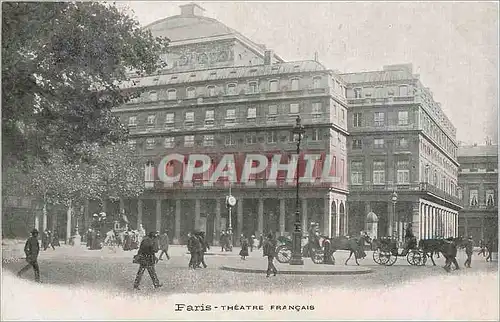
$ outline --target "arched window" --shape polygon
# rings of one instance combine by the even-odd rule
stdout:
[[[237,94],[236,89],[237,87],[235,83],[232,83],[227,85],[227,95],[235,95]]]
[[[191,87],[187,88],[187,98],[190,99],[195,98],[196,94],[196,91],[194,87]]]
[[[175,100],[176,98],[176,90],[174,89],[171,89],[167,90],[167,99],[170,100]]]

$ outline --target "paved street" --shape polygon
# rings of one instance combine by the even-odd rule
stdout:
[[[177,293],[228,292],[236,290],[254,291],[263,290],[315,289],[350,288],[356,289],[395,285],[432,276],[452,275],[467,275],[497,271],[497,263],[486,263],[484,257],[474,256],[471,270],[463,268],[459,271],[447,273],[442,269],[444,258],[436,259],[437,266],[433,267],[429,261],[425,267],[414,267],[409,265],[405,258],[399,258],[395,265],[391,267],[380,266],[373,262],[372,253],[368,252],[366,259],[360,261],[360,266],[372,268],[373,273],[357,276],[294,276],[280,275],[266,279],[264,274],[238,273],[220,270],[220,266],[237,263],[239,267],[243,261],[237,255],[240,250],[236,247],[232,253],[221,253],[218,247],[211,248],[213,255],[205,257],[209,268],[192,271],[187,268],[189,257],[184,246],[172,246],[170,251],[171,259],[160,261],[157,270],[160,281],[164,282],[164,287],[156,292],[168,294]],[[132,282],[138,267],[131,259],[135,251],[125,252],[119,249],[115,252],[108,249],[89,251],[83,247],[77,248],[62,246],[54,251],[50,249],[40,254],[41,279],[45,284],[73,286],[93,286],[109,290],[132,292]],[[266,267],[266,261],[260,250],[255,250],[246,261],[249,265]],[[4,270],[17,271],[25,262],[9,261],[4,264]],[[149,292],[152,286],[150,279],[146,272],[143,279],[141,292]],[[338,251],[335,256],[338,265],[343,265],[347,252]],[[466,255],[460,252],[459,262],[462,267]],[[29,271],[22,278],[32,279],[33,272]],[[277,263],[278,271],[289,266]],[[305,259],[307,265],[314,266],[310,259]],[[348,265],[355,265],[353,260]]]

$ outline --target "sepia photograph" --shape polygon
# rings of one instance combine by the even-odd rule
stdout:
[[[1,321],[78,320],[300,321],[370,320],[499,321],[498,239],[499,3],[495,1],[206,1],[26,2],[2,1],[2,78]]]

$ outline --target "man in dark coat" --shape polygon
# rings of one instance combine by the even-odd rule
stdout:
[[[193,233],[189,233],[188,236],[187,246],[188,250],[191,255],[191,256],[188,267],[191,268],[195,269],[199,262],[198,256],[200,251],[201,251],[201,244],[198,238]]]
[[[155,266],[156,260],[155,255],[158,250],[156,243],[156,232],[150,232],[147,237],[143,238],[141,243],[137,254],[139,258],[138,261],[140,266],[135,279],[134,284],[134,289],[139,290],[139,285],[145,270],[147,270],[152,280],[154,287],[157,288],[163,286],[159,281],[155,270]]]
[[[457,271],[460,268],[456,259],[457,251],[457,247],[455,242],[452,238],[448,238],[444,240],[444,241],[442,253],[445,258],[445,264],[444,268],[448,273],[451,269],[451,264],[453,263]]]
[[[273,262],[276,255],[276,242],[271,233],[267,236],[267,238],[263,244],[263,256],[268,258],[268,265],[266,275],[266,277],[269,277],[272,271],[274,276],[276,276],[277,272],[277,270]]]
[[[471,268],[471,262],[473,250],[473,242],[472,237],[471,235],[465,243],[465,250],[467,257],[467,258],[464,264],[465,267]]]
[[[197,261],[198,261],[196,265],[197,268],[201,268],[201,266],[202,264],[205,269],[207,266],[204,260],[204,256],[208,249],[209,249],[209,245],[206,242],[205,238],[205,234],[204,232],[200,232],[196,235],[200,243],[200,250],[197,255]]]
[[[40,275],[39,266],[37,260],[40,250],[40,246],[38,240],[38,234],[39,234],[37,229],[33,229],[31,233],[31,237],[28,238],[25,245],[24,250],[28,264],[19,271],[17,275],[19,278],[24,273],[31,267],[33,267],[35,276],[35,281],[40,283]]]
[[[167,260],[170,260],[170,256],[168,255],[169,243],[169,239],[168,232],[166,229],[163,234],[159,237],[159,250],[161,251],[158,259],[162,261],[162,257],[164,253],[165,254],[167,258]]]

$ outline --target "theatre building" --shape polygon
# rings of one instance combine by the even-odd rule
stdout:
[[[301,145],[301,152],[322,154],[316,163],[311,176],[319,177],[326,155],[331,156],[332,173],[339,180],[328,184],[311,183],[301,184],[300,201],[303,229],[311,221],[318,222],[323,233],[332,236],[346,233],[349,214],[346,210],[347,182],[347,114],[346,89],[344,80],[315,60],[286,62],[263,45],[257,44],[218,21],[203,16],[203,8],[193,4],[181,5],[181,14],[163,19],[146,26],[156,36],[167,36],[171,41],[165,57],[168,67],[156,75],[134,79],[123,87],[124,91],[141,87],[144,91],[142,96],[113,111],[130,129],[130,146],[144,159],[146,192],[138,199],[106,203],[107,212],[118,213],[122,207],[134,227],[142,223],[147,231],[168,229],[173,242],[184,243],[188,232],[195,230],[204,230],[209,240],[218,241],[221,231],[228,229],[229,219],[224,200],[230,189],[238,201],[232,212],[231,223],[236,236],[271,232],[286,235],[292,232],[296,207],[295,184],[284,182],[287,171],[278,171],[276,182],[269,182],[269,167],[244,184],[226,180],[210,181],[214,166],[187,182],[166,183],[160,179],[158,167],[164,156],[176,153],[186,156],[183,168],[188,165],[188,156],[194,154],[208,155],[216,166],[225,154],[234,154],[237,168],[248,153],[265,155],[269,160],[276,154],[282,155],[282,163],[293,162],[298,139],[292,132],[299,115],[305,130]],[[165,171],[177,171],[181,165],[177,163],[168,163]],[[300,173],[304,173],[305,163],[299,160]],[[295,166],[291,166],[292,176],[296,175]]]
[[[396,236],[402,239],[405,227],[411,222],[414,235],[419,239],[456,236],[458,232],[458,211],[462,208],[458,192],[458,170],[456,129],[443,112],[439,103],[434,101],[431,91],[422,85],[418,75],[412,73],[412,65],[392,65],[376,71],[345,74],[341,75],[348,85],[347,96],[349,108],[348,126],[349,194],[349,221],[350,233],[358,233],[362,230],[368,230],[371,237]]]

